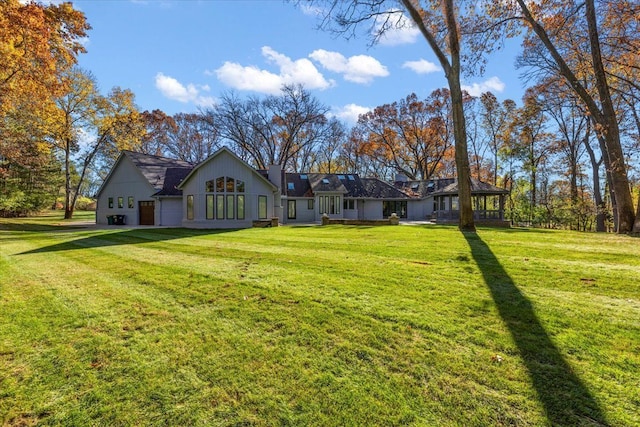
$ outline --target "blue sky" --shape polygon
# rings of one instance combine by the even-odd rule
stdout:
[[[312,12],[279,0],[147,0],[80,0],[73,2],[75,7],[84,12],[92,27],[86,45],[88,53],[80,56],[80,65],[95,74],[103,94],[115,86],[131,89],[141,110],[161,109],[168,114],[193,111],[212,104],[226,91],[235,91],[241,96],[275,94],[284,83],[301,83],[336,116],[352,124],[359,114],[380,105],[397,101],[414,92],[422,99],[438,88],[447,87],[443,73],[424,39],[415,30],[391,34],[381,44],[371,47],[364,26],[356,39],[348,40],[317,30],[317,19]],[[492,56],[484,75],[464,78],[463,83],[474,96],[489,89],[500,99],[512,98],[519,103],[524,89],[513,62],[519,46],[512,41],[509,48]]]

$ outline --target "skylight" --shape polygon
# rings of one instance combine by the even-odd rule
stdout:
[[[295,188],[294,183],[292,182],[288,182],[287,185],[288,190],[293,191]]]
[[[343,180],[345,180],[345,175],[338,175],[338,179]]]
[[[307,174],[301,174],[300,177],[301,180],[305,180],[308,179]]]
[[[323,178],[322,181],[323,184],[329,184],[329,180],[327,178]]]
[[[355,179],[353,175],[348,175],[348,179],[351,181],[354,181]]]

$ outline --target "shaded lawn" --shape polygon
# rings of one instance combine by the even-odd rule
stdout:
[[[464,235],[451,227],[287,227],[219,232],[172,229],[70,229],[51,218],[0,221],[0,419],[4,424],[97,425],[623,425],[640,425],[640,300],[639,296],[640,256],[637,238],[536,230],[480,230],[477,236]]]

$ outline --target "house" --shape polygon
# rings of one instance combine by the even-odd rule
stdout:
[[[97,193],[96,224],[108,224],[111,216],[117,215],[122,217],[128,225],[179,225],[182,220],[182,192],[175,187],[195,166],[183,161],[128,151],[122,151]]]
[[[406,204],[409,199],[407,195],[390,184],[375,178],[362,178],[355,174],[285,173],[282,189],[282,199],[286,214],[282,218],[282,223],[309,222],[320,221],[323,215],[327,215],[333,219],[343,219],[375,220],[388,218],[393,212],[397,212],[399,217],[406,218]],[[401,207],[404,203],[405,208],[401,215]]]
[[[275,184],[261,174],[226,148],[222,148],[192,169],[175,188],[182,192],[183,216],[181,225],[190,228],[244,228],[251,227],[254,221],[267,220],[280,215],[281,209],[277,177],[281,174],[279,168],[273,168],[272,177],[276,182]]]
[[[270,224],[273,220],[285,224],[319,222],[325,215],[332,219],[367,220],[385,220],[394,213],[401,219],[414,220],[434,220],[438,222],[453,222],[458,220],[457,184],[454,179],[415,181],[398,179],[392,184],[376,178],[365,178],[355,174],[289,173],[274,165],[265,170],[256,170],[227,148],[222,148],[197,165],[177,160],[127,151],[123,151],[97,193],[96,223],[108,224],[115,214],[128,225],[151,225],[180,226],[192,228],[247,228],[257,223]],[[472,192],[477,219],[498,222],[503,220],[505,190],[479,181],[472,181]]]

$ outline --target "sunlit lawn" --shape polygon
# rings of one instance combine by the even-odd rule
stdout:
[[[549,425],[640,426],[640,240],[633,237],[536,230],[480,229],[477,236],[444,226],[326,227],[292,227],[220,231],[75,227],[54,214],[30,219],[0,219],[0,425],[174,425],[187,426],[272,425],[317,426],[422,425],[426,426]]]

